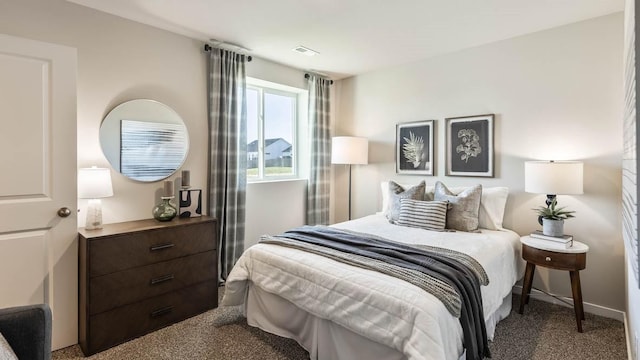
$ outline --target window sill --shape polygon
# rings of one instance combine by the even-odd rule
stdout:
[[[272,183],[291,182],[304,182],[308,181],[308,179],[300,178],[287,178],[283,179],[269,179],[251,180],[247,180],[247,185],[258,184]]]

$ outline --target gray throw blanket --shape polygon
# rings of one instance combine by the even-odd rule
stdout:
[[[450,313],[459,318],[463,331],[467,360],[481,359],[490,356],[482,307],[482,300],[480,292],[480,285],[487,285],[489,280],[483,268],[476,260],[465,254],[451,250],[427,246],[413,246],[392,241],[368,234],[364,234],[322,226],[304,226],[286,232],[277,236],[263,236],[261,242],[296,248],[331,258],[337,261],[381,272],[409,282],[432,294],[441,300]]]

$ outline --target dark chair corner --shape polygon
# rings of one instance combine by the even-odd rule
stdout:
[[[0,331],[20,360],[51,360],[51,343],[52,321],[51,311],[48,305],[44,304],[40,304],[0,309]]]

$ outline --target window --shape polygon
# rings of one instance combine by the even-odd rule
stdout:
[[[247,92],[247,177],[248,181],[272,180],[296,178],[299,176],[300,156],[299,131],[300,126],[301,104],[306,106],[306,102],[302,103],[302,90],[290,88],[253,79],[248,79]]]

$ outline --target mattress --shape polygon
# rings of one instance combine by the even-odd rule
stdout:
[[[439,300],[415,286],[390,276],[340,263],[321,256],[275,245],[257,244],[245,251],[228,277],[222,305],[244,305],[249,323],[280,335],[295,339],[310,352],[312,358],[335,359],[336,354],[326,356],[317,351],[319,342],[318,335],[327,332],[337,344],[336,349],[340,349],[339,342],[347,337],[339,335],[342,329],[390,350],[406,359],[459,359],[464,352],[462,330],[458,319],[451,315]],[[478,233],[454,232],[436,232],[390,224],[383,215],[378,214],[334,225],[334,227],[373,234],[390,240],[411,244],[422,244],[447,248],[465,253],[477,259],[488,274],[490,283],[482,288],[483,307],[488,333],[492,336],[495,323],[504,313],[505,298],[509,298],[513,284],[523,275],[523,263],[520,256],[519,235],[509,230],[492,231],[484,230]],[[307,315],[307,322],[317,319],[316,328],[322,324],[335,324],[335,331],[302,331],[300,323],[277,321],[290,317],[294,308]],[[260,294],[273,294],[290,306],[255,306],[255,299],[266,298]],[[338,358],[352,358],[343,353]]]

